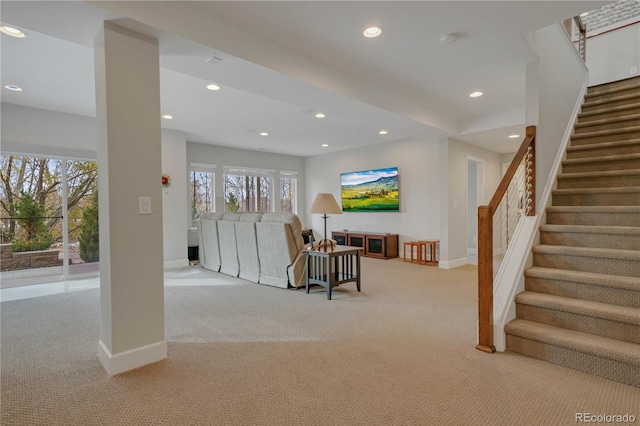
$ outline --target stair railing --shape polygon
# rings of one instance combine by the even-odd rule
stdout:
[[[478,342],[476,349],[491,353],[495,351],[493,331],[493,298],[494,266],[496,273],[519,220],[523,215],[534,216],[536,211],[535,169],[536,170],[535,144],[536,126],[527,126],[526,135],[521,145],[488,205],[478,207]]]
[[[570,18],[564,21],[563,22],[564,27],[568,34],[575,48],[584,62],[586,62],[586,27],[579,16],[575,16],[577,17]]]

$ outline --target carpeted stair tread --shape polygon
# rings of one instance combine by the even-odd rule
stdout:
[[[572,146],[567,147],[567,154],[589,152],[589,151],[606,149],[610,152],[614,151],[619,148],[622,148],[636,145],[640,146],[640,139],[630,139],[630,140],[611,142],[605,142]],[[640,152],[640,147],[637,151]]]
[[[640,345],[585,333],[556,327],[527,320],[520,319],[516,319],[505,325],[505,333],[515,335],[526,339],[535,340],[540,342],[581,352],[590,353],[596,356],[629,364],[636,366],[640,366]]]
[[[624,116],[600,119],[583,122],[579,122],[575,124],[575,128],[578,129],[588,127],[615,124],[628,121],[630,126],[639,122],[640,120],[640,114],[632,114]]]
[[[578,225],[566,225],[546,224],[540,226],[540,231],[547,232],[556,232],[579,233],[592,234],[615,235],[627,235],[640,237],[640,227],[620,226],[600,226]]]
[[[634,153],[632,154],[625,154],[617,155],[601,156],[593,158],[587,158],[569,159],[563,160],[562,164],[565,165],[581,164],[598,163],[606,161],[632,160],[638,160],[640,165],[640,153]]]
[[[572,140],[586,139],[589,138],[602,136],[617,135],[628,133],[639,132],[640,130],[640,126],[628,126],[628,127],[606,130],[601,130],[595,131],[585,132],[574,134],[571,137]]]
[[[593,213],[623,213],[640,214],[640,206],[550,206],[545,209],[549,212],[562,213],[572,213],[576,212]]]
[[[582,172],[575,172],[563,173],[558,175],[558,179],[587,179],[597,177],[612,177],[635,176],[640,175],[640,168],[636,169],[609,170],[600,171]]]
[[[558,189],[552,191],[553,196],[554,195],[577,194],[581,195],[590,194],[602,194],[600,193],[609,194],[624,194],[626,193],[634,195],[636,194],[640,195],[640,187],[613,187],[611,188],[580,188]]]
[[[616,289],[631,290],[640,292],[640,278],[616,275],[558,269],[537,266],[533,266],[525,270],[525,277],[539,278],[543,279],[577,283],[611,288]]]
[[[576,188],[556,189],[552,191],[553,201],[553,205],[582,205],[586,206],[597,205],[640,205],[640,186],[621,186],[619,187],[587,188]]]
[[[597,93],[610,91],[617,88],[631,86],[638,84],[640,84],[640,76],[634,76],[605,83],[601,83],[596,85],[592,85],[588,87],[588,93]]]
[[[627,110],[632,110],[640,107],[640,101],[638,102],[630,103],[626,105],[623,105],[607,108],[603,111],[604,110],[598,110],[578,113],[578,119],[580,123],[583,120],[589,120],[589,118],[597,115],[601,115],[605,113],[616,113],[623,112]]]
[[[640,309],[620,306],[553,295],[528,291],[525,291],[518,294],[515,298],[516,303],[575,314],[633,325],[640,326]]]
[[[569,224],[595,226],[640,226],[640,205],[636,206],[581,206],[567,205],[565,206],[551,206],[546,208],[547,220],[547,224]]]
[[[604,88],[597,88],[597,86],[589,87],[585,96],[585,101],[599,96],[614,94],[629,91],[634,89],[640,91],[640,84],[631,80],[628,84]]]
[[[598,99],[584,102],[582,106],[583,110],[585,108],[600,107],[605,108],[609,107],[608,104],[616,102],[625,101],[630,101],[630,103],[633,103],[640,99],[640,93],[630,93],[632,94],[627,94],[605,99]]]
[[[562,255],[567,256],[590,257],[594,257],[602,259],[611,259],[635,261],[640,262],[640,250],[634,250],[613,249],[603,248],[582,247],[566,246],[543,245],[538,245],[533,248],[533,252],[537,254]]]

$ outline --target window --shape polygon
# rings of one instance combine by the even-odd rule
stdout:
[[[244,169],[229,167],[225,167],[224,172],[224,190],[225,212],[268,212],[272,211],[272,203],[271,205],[274,170],[250,169]]]
[[[12,253],[36,251],[46,251],[41,261],[55,267],[40,270],[49,278],[97,272],[99,263],[97,180],[98,171],[96,161],[89,161],[13,155],[0,155],[0,242],[10,244]],[[12,270],[30,268],[30,264],[14,261],[6,265]]]
[[[292,172],[280,171],[280,196],[282,212],[293,213],[297,213],[297,172]]]
[[[190,200],[191,226],[196,228],[196,219],[202,214],[216,211],[214,202],[215,198],[214,184],[215,180],[215,165],[197,164],[192,163],[190,173]]]

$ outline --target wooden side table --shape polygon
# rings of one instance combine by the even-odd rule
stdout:
[[[306,280],[306,292],[308,295],[310,286],[315,284],[325,286],[327,293],[327,300],[331,300],[331,292],[332,288],[348,282],[355,282],[357,287],[357,291],[361,292],[360,271],[360,255],[363,248],[359,247],[337,245],[333,248],[329,248],[326,252],[321,246],[320,250],[306,250],[307,269]]]
[[[418,260],[420,264],[435,266],[437,265],[436,254],[436,247],[438,243],[439,245],[439,240],[419,240],[418,243]]]
[[[419,263],[422,257],[421,248],[419,242],[415,241],[404,242],[404,262]],[[410,251],[410,258],[407,257],[407,247]],[[416,256],[414,259],[414,247],[415,249]]]

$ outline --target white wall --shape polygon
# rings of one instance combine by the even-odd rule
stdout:
[[[162,130],[162,173],[171,176],[171,186],[163,189],[162,202],[163,209],[164,261],[164,268],[188,266],[187,250],[188,245],[187,236],[187,230],[189,225],[188,214],[189,199],[188,192],[186,149],[186,138],[184,132],[168,130]]]
[[[97,142],[95,118],[21,106],[12,104],[1,103],[1,130],[2,152],[15,152],[25,154],[34,154],[58,156],[66,156],[85,159],[96,159]]]
[[[500,155],[453,139],[444,139],[429,141],[406,140],[306,158],[307,186],[306,206],[310,205],[318,192],[330,192],[340,202],[340,173],[397,166],[400,186],[400,213],[345,213],[341,215],[331,215],[327,222],[328,233],[343,229],[395,233],[399,234],[400,256],[404,241],[423,239],[440,239],[440,267],[445,268],[457,267],[467,263],[467,156],[482,159],[485,165],[484,203],[488,202],[500,179]],[[323,235],[323,221],[321,215],[311,215],[307,213],[307,223],[311,223],[317,238]]]
[[[586,85],[587,70],[561,25],[557,24],[535,31],[527,36],[529,44],[540,59],[527,66],[527,98],[536,99],[538,104],[527,103],[527,125],[537,125],[536,144],[536,189],[538,193],[555,181],[555,176],[550,175],[555,159],[564,147],[565,138],[570,134],[577,107],[581,100],[581,94]],[[535,94],[529,91],[535,89]]]
[[[501,180],[501,155],[451,138],[446,142],[447,150],[447,160],[448,170],[444,170],[448,177],[443,200],[443,207],[446,217],[442,228],[446,230],[447,236],[441,244],[441,258],[444,262],[443,267],[453,268],[467,263],[468,205],[467,196],[468,174],[468,157],[472,157],[483,161],[484,177],[483,176],[484,190],[478,200],[479,205],[487,205]]]
[[[439,200],[441,188],[439,177],[443,170],[438,158],[438,141],[404,140],[306,158],[307,192],[305,212],[307,218],[305,222],[313,228],[316,238],[322,238],[324,230],[324,223],[321,215],[312,215],[307,212],[317,193],[326,192],[332,193],[340,205],[341,198],[340,173],[398,166],[400,213],[365,213],[351,212],[340,215],[331,215],[327,222],[327,231],[329,239],[332,232],[344,229],[374,232],[399,233],[400,255],[403,241],[422,239],[443,239],[439,224]]]
[[[640,23],[588,38],[586,48],[586,60],[589,71],[589,86],[597,85],[640,75]],[[631,72],[634,66],[636,72]]]

